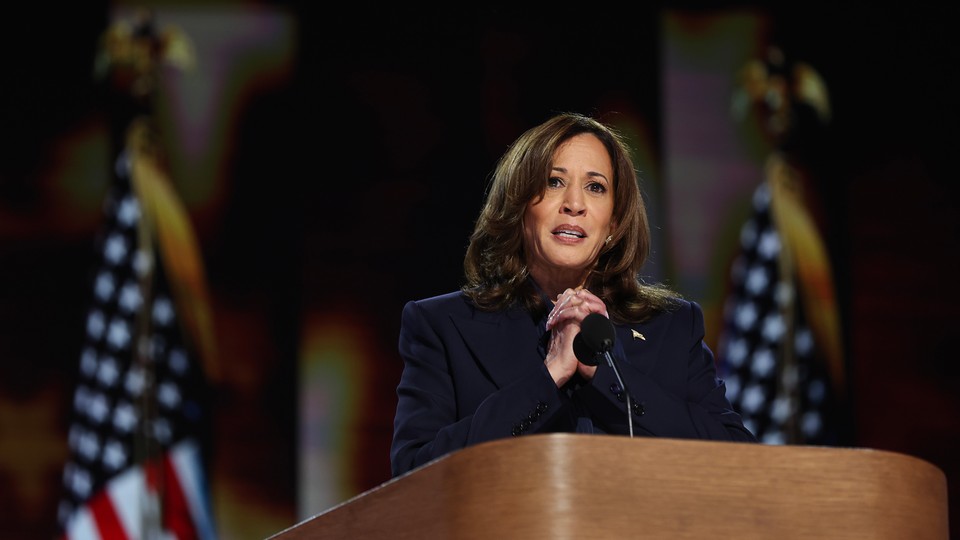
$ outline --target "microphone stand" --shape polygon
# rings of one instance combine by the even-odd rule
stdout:
[[[632,417],[632,406],[630,393],[626,385],[621,376],[620,371],[615,360],[609,351],[611,344],[609,343],[604,343],[603,354],[606,359],[608,364],[613,370],[621,389],[626,397],[626,410],[628,423],[629,437],[634,437]]]

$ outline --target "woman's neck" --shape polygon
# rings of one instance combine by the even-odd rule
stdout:
[[[546,296],[553,301],[564,291],[568,289],[577,289],[582,288],[585,282],[585,276],[577,275],[572,273],[563,275],[549,274],[531,271],[531,278],[539,290]]]

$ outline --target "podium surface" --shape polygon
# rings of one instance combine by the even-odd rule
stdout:
[[[872,449],[765,445],[761,444],[577,434],[543,434],[488,442],[454,452],[376,487],[271,537],[275,540],[298,540],[320,538],[422,539],[591,538],[792,538],[947,539],[949,535],[946,478],[941,470],[924,460],[898,453]]]

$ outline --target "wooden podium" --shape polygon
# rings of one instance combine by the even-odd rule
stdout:
[[[271,537],[275,540],[330,538],[369,539],[461,539],[670,538],[784,539],[789,538],[926,539],[947,540],[949,533],[946,478],[941,470],[926,461],[897,453],[867,449],[790,446],[598,435],[548,434],[493,441],[457,451],[374,488]]]

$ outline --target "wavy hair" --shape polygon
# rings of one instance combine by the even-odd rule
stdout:
[[[481,309],[493,311],[506,308],[519,302],[531,313],[540,314],[546,309],[530,279],[523,243],[523,217],[528,203],[543,198],[556,149],[569,139],[583,133],[593,134],[602,142],[609,153],[614,170],[613,186],[614,196],[613,222],[617,223],[611,242],[603,247],[584,285],[605,302],[612,319],[622,322],[641,322],[672,306],[679,295],[660,284],[644,284],[639,273],[650,251],[650,231],[645,207],[639,188],[637,175],[627,146],[619,133],[609,126],[589,117],[575,113],[561,113],[526,131],[508,149],[498,162],[489,181],[485,203],[476,222],[464,260],[466,282],[461,290]]]

